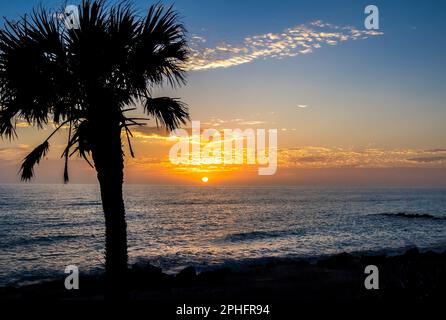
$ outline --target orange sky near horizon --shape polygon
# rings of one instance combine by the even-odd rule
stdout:
[[[171,139],[165,129],[147,126],[133,131],[132,143],[136,158],[130,158],[128,150],[127,141],[123,138],[123,146],[126,154],[125,163],[125,175],[127,183],[182,184],[203,184],[202,178],[207,176],[209,185],[242,184],[275,185],[286,184],[371,185],[407,185],[446,186],[446,149],[386,148],[368,148],[312,146],[292,146],[295,130],[278,130],[278,169],[276,174],[271,176],[258,176],[259,164],[247,165],[246,161],[241,165],[209,164],[174,164],[169,161],[169,149],[179,140]],[[18,171],[22,158],[50,132],[50,127],[40,131],[21,123],[17,128],[20,139],[8,142],[4,140],[0,149],[0,182],[19,182]],[[65,136],[63,131],[50,143],[51,147],[49,154],[36,169],[36,182],[62,182],[63,163],[60,158],[65,142]],[[95,172],[84,161],[73,156],[70,162],[70,177],[72,183],[95,183]],[[239,120],[223,124],[229,128],[247,128],[250,123],[254,127],[267,127],[265,123],[256,123],[252,122],[241,124]],[[205,123],[206,128],[212,125],[223,134],[222,123]],[[201,147],[213,142],[201,141]]]

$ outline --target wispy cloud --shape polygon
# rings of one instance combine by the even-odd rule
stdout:
[[[191,39],[191,48],[192,54],[187,68],[190,70],[203,70],[219,68],[226,68],[250,62],[259,59],[293,57],[311,53],[316,49],[320,48],[327,45],[335,45],[347,41],[365,39],[372,36],[382,35],[384,33],[373,30],[362,30],[349,26],[338,26],[318,20],[306,25],[302,24],[291,28],[286,29],[280,33],[269,33],[247,37],[239,44],[221,43],[212,47],[206,46],[207,42],[204,37],[195,35]]]
[[[436,153],[446,153],[446,149],[440,149],[436,148],[438,149],[433,149],[425,150],[425,152]]]
[[[411,158],[407,160],[410,161],[421,163],[431,163],[435,162],[439,163],[446,162],[446,156],[437,156],[433,157],[421,157]]]
[[[218,118],[213,118],[208,122],[202,122],[202,125],[209,127],[219,127],[223,125],[228,125],[255,126],[264,124],[268,123],[266,121],[258,120],[248,120],[240,118],[231,119],[229,120],[225,120]]]
[[[364,149],[333,147],[330,148],[322,147],[309,146],[300,148],[286,148],[278,150],[279,158],[279,164],[286,167],[307,168],[343,168],[347,167],[356,168],[379,168],[402,167],[443,167],[446,163],[446,156],[435,156],[433,151],[428,151],[416,149],[390,149],[390,150],[375,148],[370,148]]]
[[[300,104],[296,106],[299,108],[306,108],[309,106],[305,104]]]
[[[26,152],[30,150],[30,146],[25,144],[20,144],[13,147],[1,147],[0,150],[0,160],[9,161],[16,161],[22,158]]]

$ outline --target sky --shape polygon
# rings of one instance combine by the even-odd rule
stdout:
[[[168,153],[174,143],[163,129],[156,129],[152,121],[136,132],[133,141],[136,159],[126,158],[126,183],[187,184],[201,183],[201,177],[208,176],[210,184],[288,184],[446,186],[446,131],[443,126],[446,115],[446,49],[444,16],[446,2],[437,1],[226,1],[176,0],[174,5],[187,29],[191,51],[187,85],[176,90],[156,89],[155,94],[179,97],[189,105],[192,120],[201,121],[202,128],[278,129],[278,171],[273,176],[258,176],[257,165],[175,165],[169,162]],[[40,131],[18,122],[19,140],[0,140],[0,183],[17,182],[21,159],[47,136],[51,128]],[[52,142],[52,151],[36,170],[36,182],[62,182],[63,165],[59,159],[65,138],[63,133]],[[1,16],[13,19],[35,7],[40,2],[18,0],[0,3]],[[95,182],[95,172],[79,159],[71,160],[70,172],[73,183]],[[374,3],[379,9],[379,30],[364,29],[364,7]],[[146,9],[152,2],[137,0],[134,5],[142,10]],[[49,8],[60,8],[60,1],[42,1]]]

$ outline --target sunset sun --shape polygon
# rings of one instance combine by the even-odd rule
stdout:
[[[201,181],[204,183],[207,183],[209,179],[207,178],[209,177],[204,176],[206,177],[202,177]]]

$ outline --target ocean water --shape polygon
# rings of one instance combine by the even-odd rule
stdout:
[[[191,264],[202,269],[225,263],[236,263],[272,257],[311,257],[341,252],[374,251],[395,252],[411,246],[446,250],[446,189],[384,188],[230,187],[202,186],[166,186],[126,185],[125,192],[127,214],[130,262],[147,261],[171,273]],[[82,272],[95,272],[103,269],[104,255],[104,222],[97,185],[49,185],[21,184],[17,185],[0,185],[0,285],[27,283],[62,275],[66,265],[76,264]]]

